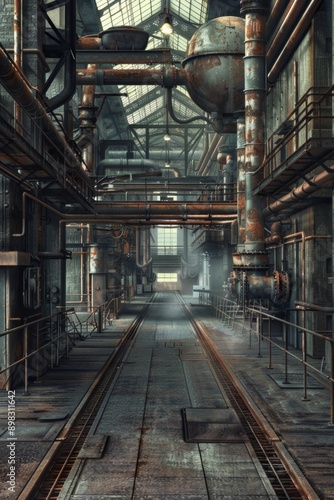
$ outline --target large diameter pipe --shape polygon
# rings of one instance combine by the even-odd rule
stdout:
[[[158,85],[167,88],[171,88],[180,85],[185,85],[186,80],[186,76],[183,69],[174,67],[170,65],[161,69],[141,69],[133,70],[101,69],[95,70],[87,69],[77,70],[77,84],[80,85]]]
[[[105,214],[147,218],[154,217],[164,217],[183,216],[185,220],[188,218],[199,217],[218,218],[226,216],[235,215],[236,211],[236,203],[210,202],[197,202],[183,203],[171,201],[167,203],[155,202],[143,202],[95,202],[94,207],[98,215]],[[87,214],[87,222],[89,222],[90,214]]]
[[[327,170],[315,175],[313,178],[308,181],[304,181],[301,185],[294,189],[290,192],[266,207],[263,212],[264,217],[268,217],[281,211],[294,204],[296,204],[301,200],[306,198],[320,189],[327,186],[328,184],[333,183],[334,179],[333,175],[334,173],[334,165],[327,169]]]
[[[271,69],[268,74],[268,80],[270,84],[274,84],[283,68],[296,48],[298,43],[311,23],[312,18],[314,14],[319,7],[323,0],[311,0],[309,4],[304,12],[298,24],[292,33],[286,44],[277,59],[275,63]]]
[[[58,150],[74,167],[79,165],[79,160],[62,136],[55,127],[52,121],[46,113],[44,108],[34,95],[32,90],[14,65],[8,58],[4,50],[0,46],[0,82],[17,103],[26,111],[33,120],[40,120],[42,128],[46,137],[56,146]]]
[[[307,8],[309,0],[290,0],[287,8],[282,16],[282,18],[278,24],[279,28],[274,37],[267,50],[267,59],[268,67],[272,65],[279,52],[285,44],[287,39],[291,33],[294,26],[299,20]]]

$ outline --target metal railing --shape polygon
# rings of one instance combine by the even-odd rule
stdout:
[[[109,325],[114,318],[118,318],[120,310],[120,297],[116,297],[97,307],[85,311],[59,306],[59,313],[33,320],[1,333],[0,338],[6,337],[8,346],[14,335],[18,344],[22,346],[22,356],[14,361],[9,360],[10,353],[7,354],[8,363],[0,371],[0,377],[4,377],[6,389],[9,390],[15,376],[19,381],[24,380],[24,394],[28,395],[29,378],[34,378],[34,382],[39,381],[41,375],[48,369],[59,365],[59,360],[63,357],[68,357],[71,345],[75,345],[77,339],[83,340],[95,331],[100,333]]]
[[[318,142],[333,137],[333,122],[334,114],[332,108],[332,103],[334,95],[333,87],[329,88],[319,88],[315,87],[308,90],[306,94],[302,97],[295,108],[289,115],[284,122],[285,128],[282,126],[269,137],[267,143],[267,150],[266,161],[263,167],[264,177],[272,175],[284,166],[284,162],[300,148],[304,148],[307,141],[311,139],[317,139]]]
[[[294,367],[302,367],[303,383],[303,399],[308,400],[308,381],[309,375],[330,392],[330,420],[329,425],[334,425],[334,339],[320,333],[311,330],[302,326],[274,316],[260,307],[242,307],[235,302],[218,295],[213,294],[209,291],[201,291],[199,301],[214,308],[216,318],[229,328],[239,331],[244,334],[249,333],[249,346],[252,347],[253,337],[257,340],[257,357],[268,356],[268,368],[273,368],[273,354],[280,352],[283,357],[284,370],[283,377],[283,383],[288,385],[291,374],[291,365],[291,361],[295,363]],[[317,339],[323,341],[329,360],[329,368],[325,371],[323,365],[323,360],[312,358],[308,351],[308,338]],[[289,329],[298,331],[301,336],[301,348],[297,349],[289,344]],[[273,324],[280,329],[280,336],[273,332]],[[268,350],[263,350],[263,342],[268,342]],[[266,322],[267,326],[265,333],[263,327]]]

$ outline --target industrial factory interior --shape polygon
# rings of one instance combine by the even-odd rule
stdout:
[[[0,0],[0,195],[1,199],[0,248],[0,495],[2,499],[147,500],[334,499],[334,431],[333,238],[334,135],[333,0]]]

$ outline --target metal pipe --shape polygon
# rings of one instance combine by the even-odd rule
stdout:
[[[281,17],[289,1],[290,0],[276,0],[273,5],[270,12],[267,22],[266,28],[267,34],[274,32],[274,31],[279,23]]]
[[[291,55],[296,48],[298,43],[310,24],[313,16],[316,11],[322,2],[322,0],[311,0],[309,4],[303,14],[298,24],[292,33],[288,41],[279,55],[275,63],[269,72],[267,77],[270,84],[274,84],[278,77],[283,67],[285,66]]]
[[[289,4],[282,15],[281,14],[281,19],[277,20],[277,27],[272,40],[268,45],[267,52],[267,61],[268,67],[272,65],[280,50],[282,49],[290,35],[296,22],[300,19],[302,15],[305,11],[308,5],[309,0],[290,0]]]
[[[334,166],[333,164],[331,167],[326,167],[326,169],[312,178],[304,182],[296,188],[279,199],[269,205],[264,209],[263,214],[265,218],[277,213],[286,208],[306,198],[315,192],[333,182]]]
[[[85,137],[83,148],[83,161],[89,172],[93,172],[94,168],[94,153],[95,149],[94,144],[94,132],[96,125],[98,108],[94,105],[95,95],[95,85],[85,85],[83,88],[82,102],[79,108],[79,118],[81,137]],[[96,65],[88,65],[88,69],[96,69]],[[78,140],[80,142],[80,136]]]
[[[63,213],[27,192],[24,192],[22,196],[22,228],[21,232],[12,234],[13,237],[21,237],[25,235],[26,227],[26,198],[29,198],[46,208],[59,217],[61,223],[69,222],[90,224],[102,222],[104,223],[108,222],[112,223],[117,221],[128,222],[132,218],[137,219],[140,217],[144,220],[131,221],[131,225],[138,224],[156,224],[158,219],[163,224],[196,224],[200,225],[204,224],[209,225],[221,222],[230,223],[236,218],[236,203],[208,202],[199,202],[183,204],[176,202],[160,203],[162,202],[148,202],[144,201],[135,203],[129,202],[113,203],[97,202],[96,208],[100,208],[104,205],[104,211],[99,213],[91,214],[75,214],[77,215]],[[61,243],[58,247],[62,248]]]
[[[74,167],[78,167],[80,164],[79,160],[62,135],[58,131],[42,105],[35,97],[32,90],[13,63],[8,58],[4,50],[0,46],[0,82],[18,104],[20,104],[33,120],[40,120],[42,128],[46,137],[48,137],[61,154],[65,156],[69,163]]]
[[[81,85],[157,85],[169,88],[179,85],[185,85],[186,77],[184,70],[170,65],[168,68],[163,67],[162,69],[138,69],[134,70],[100,69],[96,70],[82,69],[77,70],[76,84]]]
[[[237,195],[238,217],[238,236],[237,241],[238,247],[240,250],[245,240],[245,208],[246,204],[245,199],[245,134],[245,119],[243,118],[237,120]]]
[[[144,251],[144,263],[139,263],[139,261],[141,250],[141,230],[138,226],[136,229],[136,266],[142,269],[143,269],[147,268],[152,261],[154,259],[150,258],[148,258],[150,259],[145,261],[147,257],[147,256]]]
[[[264,154],[264,117],[265,87],[265,31],[268,6],[266,1],[260,0],[253,2],[241,0],[241,13],[245,14],[245,109],[245,173],[254,173],[263,164]],[[264,225],[259,212],[259,204],[252,195],[252,188],[257,179],[250,175],[245,175],[245,189],[248,193],[248,207],[246,207],[245,234],[245,243],[252,247],[255,239],[259,248],[260,238],[264,244]],[[246,187],[248,182],[250,186]],[[256,213],[256,217],[252,216]]]
[[[159,166],[154,162],[148,159],[128,159],[108,158],[99,162],[96,171],[97,176],[101,175],[105,175],[105,171],[108,169],[115,171],[128,172],[136,172],[140,171],[145,172],[156,172],[160,170]]]
[[[271,225],[271,234],[270,236],[265,238],[265,243],[266,245],[271,244],[277,244],[281,242],[282,240],[282,227],[280,222],[276,222]]]
[[[14,0],[14,62],[19,69],[22,70],[22,7],[21,0]],[[15,126],[18,131],[21,132],[22,116],[22,109],[20,105],[15,101]]]
[[[297,309],[301,308],[314,311],[318,311],[328,313],[334,313],[334,307],[330,307],[322,306],[316,304],[299,301],[295,301],[295,303],[297,307]]]
[[[197,171],[199,176],[203,175],[203,172],[206,168],[208,163],[212,157],[215,151],[219,145],[219,142],[221,138],[221,134],[215,133],[209,146],[205,154],[197,166],[196,171]]]

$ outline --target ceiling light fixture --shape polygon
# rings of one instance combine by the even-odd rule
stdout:
[[[165,135],[164,134],[164,139],[165,141],[169,141],[171,140],[171,136],[169,134],[168,129]]]
[[[164,11],[160,16],[160,25],[161,23],[160,29],[161,33],[166,36],[170,36],[173,32],[173,23],[172,16],[168,11],[167,9],[164,9]]]

